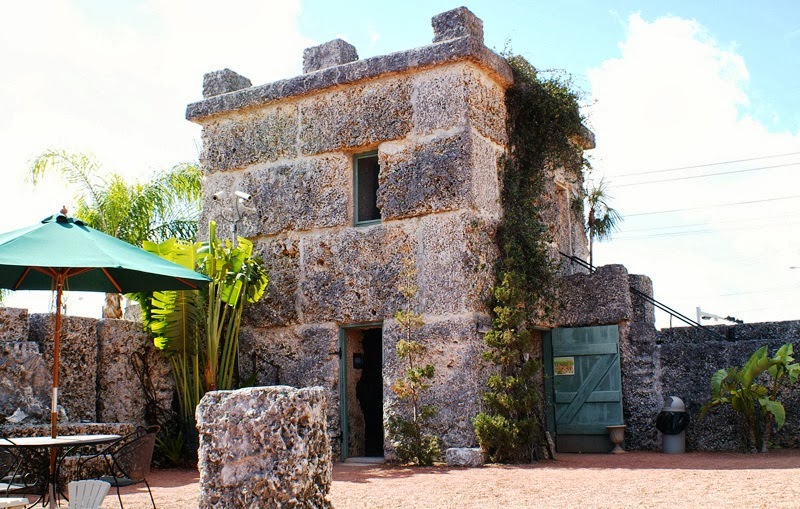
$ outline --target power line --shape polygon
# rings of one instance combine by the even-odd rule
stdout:
[[[745,205],[759,203],[771,202],[788,200],[800,198],[800,195],[794,195],[785,197],[773,198],[758,200],[720,204],[702,206],[678,209],[674,209],[661,211],[644,212],[631,214],[623,214],[623,217],[631,217],[649,215],[662,214],[687,211],[707,209],[710,208],[719,208],[732,206]]]
[[[743,222],[763,221],[765,220],[770,221],[770,225],[775,219],[775,215],[771,216],[765,216],[746,218],[740,218],[728,220],[711,222],[694,223],[666,226],[645,228],[629,229],[622,227],[620,233],[624,234],[629,233],[662,230],[666,230],[680,228],[685,228],[701,226],[713,226],[719,224],[727,224],[734,223],[739,224]],[[796,214],[782,214],[781,217],[783,218],[800,216],[800,213]]]
[[[700,175],[679,177],[649,181],[615,185],[616,188],[645,185],[667,182],[694,179],[717,176],[740,173],[752,172],[800,165],[800,162],[794,162],[785,164],[753,168],[720,172]]]
[[[719,229],[691,230],[656,234],[635,236],[627,237],[623,236],[614,238],[615,241],[638,240],[663,237],[673,237],[691,235],[716,233],[734,231],[760,229],[766,226],[777,227],[782,227],[798,225],[800,222],[796,222],[773,223],[767,225],[763,224],[759,224],[748,226],[744,226],[735,228]]]
[[[749,158],[717,162],[678,167],[658,170],[654,170],[615,175],[609,175],[608,178],[620,178],[640,175],[678,171],[688,169],[698,168],[743,162],[744,162],[796,155],[800,154],[800,152],[793,152],[789,153],[771,155]]]

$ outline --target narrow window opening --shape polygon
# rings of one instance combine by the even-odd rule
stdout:
[[[360,224],[380,221],[380,212],[377,206],[377,200],[379,167],[378,156],[375,152],[374,153],[356,156],[354,163],[355,167],[355,177],[354,181],[355,195],[355,224]]]

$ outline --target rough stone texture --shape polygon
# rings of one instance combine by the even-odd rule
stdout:
[[[292,163],[278,165],[249,172],[242,178],[241,187],[248,190],[253,196],[252,205],[257,211],[258,231],[265,236],[293,230],[298,231],[349,225],[351,221],[349,205],[351,196],[352,168],[351,159],[343,154],[331,154],[313,158],[298,160]],[[275,196],[280,196],[281,200],[276,200]]]
[[[326,233],[304,237],[301,243],[301,256],[300,307],[303,320],[310,323],[334,321],[338,323],[374,322],[392,316],[400,305],[400,296],[396,289],[403,253],[416,253],[416,242],[398,225],[379,224],[369,227],[353,228],[332,233]]]
[[[412,109],[410,99],[412,91],[411,80],[401,77],[395,79],[376,81],[351,86],[315,96],[301,103],[299,150],[303,155],[313,155],[336,150],[374,145],[383,141],[401,138],[411,130]]]
[[[472,36],[483,42],[483,22],[478,18],[468,9],[464,7],[460,7],[455,9],[435,15],[432,19],[432,25],[434,32],[433,43],[465,36]]]
[[[197,427],[200,434],[199,462],[200,478],[199,508],[328,508],[332,505],[327,498],[332,480],[332,464],[326,427],[325,392],[322,388],[295,389],[283,386],[209,392],[203,397],[197,410]]]
[[[499,144],[507,144],[505,97],[505,90],[503,86],[485,75],[480,68],[469,62],[464,62],[429,70],[415,75],[413,79],[414,91],[412,96],[413,114],[413,131],[422,135],[433,133],[438,130],[449,130],[455,127],[468,126],[473,128],[481,135]]]
[[[300,247],[298,238],[280,236],[257,242],[255,249],[265,262],[266,271],[269,277],[269,282],[263,299],[249,307],[243,318],[244,324],[264,327],[289,325],[298,321],[297,299],[299,284],[299,277]]]
[[[205,99],[187,106],[186,119],[193,121],[202,122],[206,117],[267,104],[276,101],[306,94],[337,86],[353,84],[388,74],[408,72],[454,62],[470,61],[476,64],[493,78],[506,86],[514,80],[510,68],[503,58],[484,46],[481,39],[471,36],[466,36],[436,44],[357,61],[284,80],[279,81]]]
[[[0,307],[0,345],[4,342],[12,342],[27,341],[29,336],[28,313],[28,309]]]
[[[479,467],[484,465],[484,456],[482,450],[479,448],[448,448],[445,452],[445,461],[449,466],[470,467]]]
[[[490,370],[480,356],[485,346],[478,332],[479,325],[486,325],[487,319],[482,315],[465,314],[439,319],[423,315],[425,325],[414,332],[414,339],[427,346],[427,352],[421,363],[435,365],[435,376],[431,389],[425,394],[422,402],[436,406],[438,412],[432,423],[433,430],[442,440],[445,447],[477,447],[477,441],[471,419],[481,411],[482,397]],[[391,391],[389,380],[393,380],[404,375],[407,366],[401,363],[396,354],[396,344],[405,334],[394,320],[384,322],[383,335],[386,354],[384,365],[384,406],[387,411],[405,413],[409,410],[397,401],[396,395]]]
[[[211,172],[242,168],[252,164],[270,162],[296,155],[295,142],[298,134],[297,117],[298,113],[295,106],[273,106],[260,111],[258,115],[244,114],[221,120],[214,120],[205,124],[202,135],[203,149],[201,157],[204,171]]]
[[[240,336],[240,373],[244,378],[256,374],[256,385],[287,385],[295,387],[319,386],[325,389],[327,398],[328,430],[331,437],[340,437],[338,376],[339,372],[338,342],[339,338],[338,327],[333,324],[312,324],[281,328],[255,328],[247,326],[243,327]],[[332,440],[333,456],[338,457],[340,449],[340,441]]]
[[[15,413],[19,409],[29,417],[25,421],[42,422],[50,419],[51,405],[52,371],[40,353],[38,343],[28,341],[10,342],[0,342],[0,423],[5,422],[6,418]]]
[[[62,321],[60,346],[59,404],[64,407],[69,421],[82,421],[95,422],[97,417],[96,412],[96,402],[97,398],[96,385],[98,369],[98,347],[97,320],[91,318],[63,316]],[[31,314],[30,319],[30,338],[38,343],[48,366],[53,367],[53,336],[55,319],[53,314]]]
[[[488,312],[487,303],[495,282],[494,266],[500,255],[496,243],[496,223],[470,212],[460,212],[449,215],[433,215],[424,218],[420,223],[417,233],[421,249],[425,254],[418,263],[418,295],[420,308],[425,314],[442,315],[472,311]],[[449,236],[441,233],[450,232]]]
[[[306,48],[303,53],[303,73],[308,73],[352,62],[358,60],[358,56],[356,48],[352,45],[341,39],[335,39],[314,47]]]
[[[424,144],[409,146],[397,151],[388,151],[386,146],[378,155],[381,167],[377,202],[383,219],[394,219],[459,209],[470,203],[471,193],[470,137],[468,133],[462,132],[445,138],[435,139]]]
[[[252,83],[249,79],[227,68],[222,70],[206,73],[203,78],[203,97],[207,98],[251,87]]]
[[[697,328],[680,328],[666,329],[659,332],[660,347],[658,353],[661,366],[662,393],[665,397],[672,395],[680,397],[685,403],[691,422],[686,432],[687,450],[736,450],[742,447],[736,415],[728,408],[711,412],[703,419],[699,420],[699,409],[710,397],[710,377],[717,370],[724,367],[741,366],[760,346],[767,345],[771,355],[784,343],[789,342],[796,344],[800,336],[800,321],[788,321],[730,326],[702,327],[721,333],[718,339]],[[800,389],[787,387],[783,389],[781,399],[786,409],[786,425],[773,436],[773,441],[780,447],[800,447]]]
[[[143,331],[141,323],[122,320],[108,319],[98,322],[99,354],[98,365],[102,367],[97,374],[97,417],[100,422],[128,422],[138,424],[156,424],[157,418],[167,415],[171,410],[174,386],[170,371],[169,361],[155,349],[149,335]],[[155,401],[149,401],[146,397],[143,384],[136,373],[132,359],[135,354],[145,359],[149,379],[155,392]]]
[[[569,327],[615,324],[632,319],[631,293],[627,270],[621,265],[609,265],[600,267],[592,274],[575,274],[563,278],[559,291],[559,299],[560,313],[558,321],[560,326]]]

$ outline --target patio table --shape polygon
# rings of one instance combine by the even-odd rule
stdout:
[[[46,472],[40,471],[35,473],[38,479],[46,480],[47,488],[34,505],[41,500],[43,506],[48,503],[51,508],[56,507],[58,493],[64,494],[58,483],[58,472],[63,458],[70,454],[73,450],[79,447],[106,444],[120,439],[122,435],[112,434],[97,434],[93,435],[83,435],[61,436],[54,438],[48,436],[32,437],[16,437],[0,438],[0,447],[10,450],[17,459],[16,471],[22,466],[26,459],[25,450],[37,450],[41,449],[48,450],[55,454],[55,468],[51,468],[48,462]],[[40,462],[32,462],[31,466],[36,469],[44,470],[41,460]]]

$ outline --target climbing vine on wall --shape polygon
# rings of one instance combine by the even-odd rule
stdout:
[[[498,286],[493,289],[492,308],[494,312],[493,328],[485,336],[487,348],[483,357],[496,366],[484,399],[485,410],[473,420],[480,445],[493,461],[504,462],[532,461],[536,457],[540,444],[545,444],[543,408],[538,396],[541,367],[530,332],[531,325],[547,320],[553,311],[557,265],[549,250],[551,238],[541,213],[549,198],[546,194],[547,169],[562,165],[579,176],[585,165],[581,149],[576,143],[584,131],[577,95],[572,89],[570,81],[559,76],[543,78],[522,56],[505,55],[514,73],[514,83],[507,93],[509,149],[502,166],[503,186],[502,195],[503,221],[499,230],[499,242],[502,258],[498,266]]]

